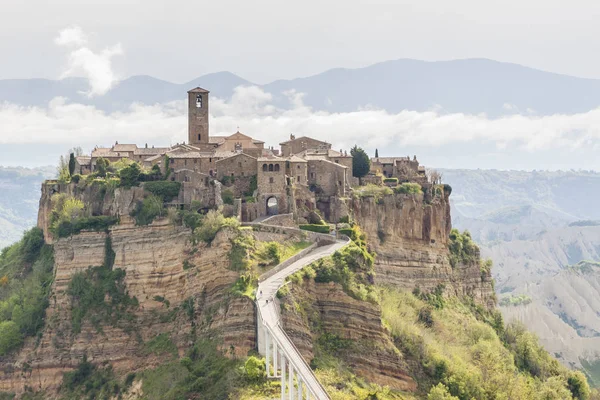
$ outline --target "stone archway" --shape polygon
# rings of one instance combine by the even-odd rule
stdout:
[[[278,215],[279,212],[278,207],[278,200],[276,196],[272,196],[268,198],[267,197],[266,206],[266,212],[267,216]]]

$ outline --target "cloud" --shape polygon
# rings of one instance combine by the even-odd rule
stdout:
[[[112,57],[123,54],[123,50],[120,43],[106,48],[99,52],[92,51],[88,46],[88,37],[78,25],[61,30],[54,41],[59,46],[64,47],[69,49],[68,60],[68,64],[65,70],[61,75],[61,79],[68,77],[84,75],[89,81],[90,90],[84,94],[91,97],[103,95],[109,91],[114,85],[118,79],[112,67]]]
[[[367,109],[346,113],[332,113],[312,110],[302,103],[302,94],[293,91],[286,94],[294,105],[289,111],[272,106],[272,96],[256,87],[238,87],[230,101],[211,98],[211,135],[227,135],[239,130],[276,147],[292,133],[320,138],[331,142],[335,149],[348,149],[356,143],[372,152],[376,148],[384,155],[406,155],[413,151],[418,152],[420,159],[430,159],[436,161],[436,166],[509,168],[516,167],[515,160],[528,168],[600,168],[595,156],[600,147],[600,108],[581,114],[542,116],[515,114],[501,118],[491,119],[478,115],[407,111],[392,113],[376,109]],[[98,145],[110,145],[115,141],[142,144],[166,145],[187,140],[186,104],[182,101],[158,105],[132,104],[126,112],[106,113],[91,106],[66,102],[65,98],[56,98],[45,107],[24,107],[6,103],[0,106],[0,144],[25,144],[29,145],[64,144],[65,148],[78,144],[88,148]],[[485,165],[478,164],[477,156]]]

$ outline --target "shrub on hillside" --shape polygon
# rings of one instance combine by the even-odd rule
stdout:
[[[404,194],[418,194],[422,192],[422,190],[421,186],[417,183],[413,183],[405,182],[394,188],[395,193]]]
[[[136,207],[132,213],[132,215],[135,219],[138,226],[147,225],[151,224],[156,217],[162,217],[164,213],[164,209],[163,200],[158,196],[153,195],[146,197],[143,201],[139,201],[136,205]]]
[[[144,189],[149,192],[156,196],[160,197],[164,202],[169,202],[178,197],[181,187],[181,183],[173,181],[153,181],[151,182],[146,182],[144,185]]]
[[[232,192],[229,190],[225,190],[221,192],[221,197],[224,204],[233,205],[234,203],[234,197],[233,192]]]
[[[456,267],[460,263],[468,264],[475,261],[479,253],[479,248],[472,240],[470,233],[466,230],[462,233],[455,228],[451,230],[449,237],[450,241],[448,245],[450,251],[449,260],[452,267]]]
[[[194,236],[199,240],[207,243],[211,243],[221,229],[226,227],[239,228],[239,221],[234,218],[225,218],[219,211],[211,210],[203,219],[201,225],[194,232]]]
[[[139,178],[141,173],[141,169],[138,163],[134,162],[129,165],[123,168],[119,171],[120,183],[121,188],[122,187],[128,188],[139,185]]]
[[[312,224],[303,224],[298,226],[300,229],[314,232],[327,234],[330,233],[330,226],[328,225]]]
[[[112,216],[93,216],[91,217],[84,217],[76,219],[73,221],[62,221],[56,228],[55,232],[58,237],[63,238],[78,234],[82,231],[86,230],[99,232],[108,230],[112,226],[118,223],[119,221],[118,217]]]

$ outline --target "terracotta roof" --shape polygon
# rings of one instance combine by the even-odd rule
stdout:
[[[229,155],[216,161],[218,163],[222,161],[224,161],[228,159],[240,156],[243,156],[248,157],[254,160],[256,160],[256,158],[249,155],[245,153],[239,152],[237,153],[229,153]],[[221,154],[223,154],[222,152]]]
[[[238,154],[240,154],[233,151],[214,151],[216,152],[212,153],[212,157],[217,158],[228,158]]]
[[[238,131],[231,135],[226,138],[227,139],[229,140],[239,138],[248,139],[252,139],[251,137],[242,133]]]
[[[371,158],[371,161],[376,163],[385,164],[394,164],[398,160],[406,160],[410,158],[404,157],[380,157],[378,158]]]
[[[78,156],[77,155],[76,160],[80,165],[85,165],[90,164],[91,160],[91,157],[89,156]]]
[[[316,139],[305,136],[301,136],[294,139],[291,139],[281,143],[279,144],[282,145],[297,141],[304,139],[305,140],[309,139],[315,141],[320,142],[325,144],[329,144],[330,143],[326,142]]]
[[[308,161],[303,158],[297,156],[297,155],[293,155],[291,156],[286,158],[287,161],[294,162],[301,162],[305,163]]]
[[[209,136],[209,143],[214,143],[216,144],[224,142],[226,138],[226,136]]]
[[[210,93],[209,91],[200,87],[196,87],[196,88],[189,90],[188,93]]]
[[[115,144],[112,149],[113,151],[118,152],[132,152],[136,150],[138,148],[136,144]]]
[[[138,148],[134,151],[134,155],[149,155],[147,156],[154,155],[158,155],[163,154],[171,150],[172,149],[167,147],[165,148]]]
[[[142,161],[147,161],[149,162],[154,161],[163,157],[163,155],[159,154],[160,155],[155,155],[147,158]]]
[[[95,158],[100,157],[116,157],[120,156],[117,153],[113,152],[111,148],[97,148],[92,151],[91,157]]]
[[[191,159],[210,158],[215,156],[211,153],[203,153],[196,151],[189,151],[185,152],[179,152],[167,153],[168,157],[174,159]]]
[[[267,157],[260,157],[256,160],[261,161],[285,161],[283,158],[274,156],[269,156]]]
[[[266,142],[258,140],[253,140],[253,143],[256,144],[263,144]]]
[[[329,160],[322,158],[312,158],[310,157],[306,159],[310,162],[312,161],[319,162],[323,162],[328,163],[340,168],[347,169],[347,167],[341,164],[333,162]]]

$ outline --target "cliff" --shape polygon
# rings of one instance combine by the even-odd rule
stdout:
[[[449,261],[449,250],[451,223],[449,193],[443,192],[426,201],[424,194],[393,194],[380,197],[362,197],[350,199],[349,209],[356,222],[366,234],[370,248],[376,253],[375,264],[375,283],[383,285],[388,285],[413,291],[418,286],[421,290],[430,291],[443,284],[448,294],[460,296],[470,296],[476,301],[489,307],[493,307],[495,303],[491,274],[487,271],[481,271],[478,253],[474,262],[460,263],[452,267]]]
[[[219,338],[222,347],[234,354],[244,355],[255,346],[254,304],[247,297],[231,297],[230,289],[240,275],[228,269],[228,255],[231,245],[227,231],[221,231],[210,245],[203,244],[195,249],[190,244],[190,231],[164,221],[145,227],[137,227],[131,224],[123,224],[115,227],[108,233],[85,232],[72,237],[58,240],[55,244],[55,275],[49,307],[46,314],[46,324],[38,344],[35,339],[29,340],[21,351],[3,364],[5,369],[0,377],[0,391],[22,393],[26,385],[36,390],[46,390],[54,393],[62,381],[63,373],[77,366],[84,354],[95,364],[110,363],[115,370],[123,374],[154,367],[161,363],[161,357],[146,352],[144,344],[161,334],[168,334],[181,356],[189,346],[192,330],[196,329],[200,334]],[[105,259],[107,236],[111,240],[114,253],[114,269],[121,268],[125,273],[123,283],[130,297],[137,299],[139,304],[132,309],[129,317],[114,324],[103,322],[100,330],[85,318],[79,333],[74,332],[72,321],[73,301],[66,290],[73,276],[91,266],[102,265]]]

